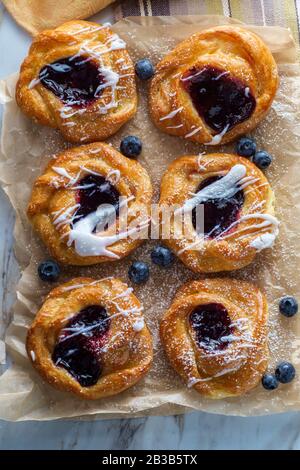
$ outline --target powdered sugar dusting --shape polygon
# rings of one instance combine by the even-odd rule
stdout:
[[[298,235],[295,230],[295,219],[299,217],[299,210],[296,203],[298,195],[297,184],[300,157],[299,153],[300,141],[298,104],[300,99],[300,90],[294,77],[288,75],[282,66],[280,88],[275,102],[269,114],[254,133],[258,147],[271,152],[275,160],[266,173],[276,195],[276,215],[281,222],[282,230],[272,250],[261,252],[249,267],[225,276],[254,282],[265,292],[270,305],[269,338],[271,353],[269,371],[281,360],[292,360],[299,371],[299,339],[296,332],[298,318],[284,319],[278,314],[278,301],[284,294],[299,295],[299,263]],[[152,241],[139,248],[127,258],[119,262],[85,268],[75,267],[64,269],[60,282],[76,276],[88,276],[96,278],[111,276],[119,277],[128,283],[128,268],[133,260],[147,261],[151,267],[151,277],[145,285],[133,286],[136,295],[143,302],[145,319],[154,337],[154,358],[153,367],[143,381],[124,394],[127,400],[126,411],[144,409],[146,400],[155,406],[167,401],[171,403],[173,394],[183,407],[186,402],[192,408],[222,413],[255,414],[271,412],[278,406],[283,409],[284,403],[293,403],[299,386],[298,378],[289,386],[275,391],[270,397],[260,386],[245,397],[209,403],[192,390],[189,391],[178,376],[167,363],[159,338],[159,322],[164,312],[169,306],[178,288],[185,282],[197,277],[177,260],[171,268],[163,269],[151,263],[150,252],[157,242]],[[233,146],[229,145],[216,148],[200,146],[191,142],[164,134],[154,127],[148,118],[147,85],[140,82],[139,105],[137,116],[108,141],[118,148],[124,135],[134,134],[139,136],[145,145],[139,160],[149,172],[153,182],[156,200],[158,199],[161,176],[173,159],[181,155],[196,155],[205,150],[207,154],[217,151],[233,151]],[[49,155],[69,146],[61,138],[58,132],[31,124],[30,130],[24,118],[19,139],[25,139],[24,153],[10,156],[10,184],[22,218],[23,227],[28,227],[25,216],[26,198],[18,189],[26,186],[26,195],[29,195],[29,187],[46,163]],[[128,24],[115,27],[121,37],[125,39],[133,59],[150,56],[155,63],[173,47],[184,35],[157,37],[157,33],[148,29],[147,41],[139,40],[140,29],[132,23],[129,29]],[[37,263],[45,258],[45,249],[35,237],[32,241],[26,231],[27,256],[32,253],[31,265],[26,271],[19,291],[38,309],[42,296],[48,293],[49,287],[38,283],[35,275]],[[55,396],[60,408],[67,415],[74,414],[74,401],[62,394]],[[106,403],[115,410],[126,409],[121,402],[108,399]],[[34,142],[39,144],[39,151],[24,138],[30,132],[34,132]],[[87,403],[84,413],[95,412],[94,404]],[[193,25],[190,32],[197,31],[198,25]]]

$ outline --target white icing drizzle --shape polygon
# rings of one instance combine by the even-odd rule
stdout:
[[[160,117],[160,121],[162,121],[173,118],[175,116],[180,112],[183,110],[183,106],[182,106],[178,108],[177,109],[170,112],[170,113],[166,115],[161,118]]]
[[[76,32],[72,33],[72,36],[79,34],[83,34],[82,33],[91,31],[94,32],[104,29],[111,26],[111,23],[107,22],[106,22],[101,25],[97,27],[91,26],[84,27],[75,31]]]
[[[138,319],[133,323],[133,327],[134,331],[138,332],[142,330],[144,328],[145,324],[144,320],[142,317]]]
[[[244,221],[254,219],[259,219],[263,221],[258,224],[253,224],[242,229],[234,233],[235,235],[241,232],[250,230],[254,228],[257,232],[261,232],[263,230],[267,230],[271,228],[273,237],[273,243],[279,232],[279,222],[277,218],[269,214],[259,213],[254,213],[250,214],[246,214],[241,217],[236,221],[232,223],[229,227],[216,237],[216,240],[220,238],[225,239],[233,235],[232,234],[224,235],[234,227]],[[262,249],[261,246],[262,242],[258,241],[257,243],[260,249]],[[253,236],[253,233],[243,236],[246,237]],[[256,248],[254,242],[254,246],[250,245],[255,248]],[[260,238],[261,234],[260,235],[256,238]],[[240,240],[243,237],[239,237]],[[251,243],[253,244],[254,240]]]
[[[253,240],[250,244],[250,246],[254,248],[258,251],[260,251],[264,249],[272,247],[276,238],[278,232],[277,230],[277,233],[266,233],[259,236]]]
[[[192,136],[197,133],[201,130],[201,126],[193,130],[187,134],[186,133],[185,138],[191,137]]]
[[[205,382],[209,381],[222,376],[238,371],[240,368],[240,366],[239,366],[235,368],[228,368],[212,376],[205,378],[197,378],[193,377],[189,379],[187,386],[189,388],[193,387],[196,383]]]
[[[97,59],[100,63],[98,68],[99,72],[104,78],[104,83],[100,84],[97,89],[95,95],[97,99],[99,93],[104,89],[110,87],[111,89],[111,99],[109,103],[104,103],[98,106],[98,112],[101,114],[106,114],[109,110],[118,107],[118,102],[116,98],[116,91],[118,88],[118,83],[121,78],[133,75],[134,74],[128,74],[120,75],[111,69],[111,68],[104,65],[101,56],[109,52],[126,48],[126,43],[116,34],[114,34],[107,39],[105,43],[101,43],[96,45],[90,45],[95,39],[88,39],[82,42],[77,53],[72,56],[73,59],[86,53],[89,55],[88,60],[92,57]],[[86,108],[76,109],[69,105],[63,105],[60,110],[60,115],[62,119],[68,119],[74,116],[83,114],[86,110]],[[88,26],[78,30],[73,34],[80,34],[89,30],[96,31],[107,27],[110,23],[104,23],[104,24],[96,28]],[[33,88],[41,81],[41,77],[32,79],[28,86],[29,90]],[[71,127],[75,125],[75,123],[64,123],[63,125]],[[122,67],[122,70],[130,69],[130,65]],[[125,59],[123,58],[115,62],[118,63],[125,61]]]
[[[101,148],[98,148],[94,149],[90,149],[88,152],[88,153],[95,154],[99,153],[101,150]]]
[[[241,185],[247,184],[248,186],[252,181],[248,180],[246,176],[247,181],[245,181],[246,169],[245,165],[239,164],[233,166],[229,172],[225,176],[209,185],[197,192],[195,196],[185,202],[182,208],[177,209],[175,213],[178,211],[189,212],[198,205],[207,201],[211,199],[229,199],[241,189]]]
[[[179,255],[186,251],[192,250],[192,249],[197,247],[203,245],[204,241],[204,237],[198,235],[194,241],[188,244],[179,250],[178,251],[178,255]]]
[[[107,256],[116,259],[120,257],[106,248],[111,245],[136,233],[149,226],[149,221],[148,219],[144,221],[138,226],[131,229],[120,232],[113,235],[101,235],[93,233],[94,229],[100,224],[103,224],[108,219],[110,219],[115,212],[115,207],[108,205],[102,205],[95,211],[89,214],[74,224],[69,233],[68,247],[74,242],[74,246],[76,253],[80,256]],[[127,198],[120,203],[120,207],[126,203]]]
[[[127,70],[131,68],[131,65],[124,65],[126,66],[122,66],[121,68],[122,72],[123,70]]]
[[[113,170],[110,170],[106,178],[107,180],[111,182],[111,184],[115,184],[119,182],[121,177],[121,175],[120,170],[116,169],[111,169]]]
[[[80,170],[75,177],[72,177],[65,168],[53,166],[52,169],[53,170],[58,174],[63,177],[68,179],[69,181],[65,187],[72,186],[77,183],[80,176]]]
[[[207,165],[211,162],[207,160],[206,162],[202,163],[201,160],[204,155],[206,155],[206,152],[202,152],[198,154],[197,159],[197,163],[199,171],[205,171],[207,166]]]
[[[100,176],[101,176],[100,173],[97,172],[86,167],[82,165],[81,164],[80,169],[83,171],[93,175]],[[94,152],[90,151],[90,153],[97,153],[98,151],[97,149],[97,152]]]
[[[73,223],[76,218],[76,211],[80,206],[80,204],[76,204],[62,209],[63,210],[53,212],[53,215],[57,215],[56,216],[53,221],[53,222],[57,229],[58,229],[63,226],[68,225]]]
[[[232,223],[213,240],[223,240],[230,237],[238,235],[238,240],[247,237],[252,237],[257,233],[259,235],[250,242],[250,246],[259,251],[272,246],[279,232],[279,222],[277,218],[267,213],[254,212],[243,215],[237,220]],[[260,180],[252,176],[246,176],[246,169],[245,165],[238,164],[233,166],[226,175],[197,192],[193,197],[185,201],[182,207],[175,210],[174,214],[183,213],[190,213],[196,206],[209,200],[228,199],[232,197],[239,191]],[[206,239],[198,233],[196,239],[191,243],[179,250],[178,254],[182,253],[202,245]],[[230,230],[243,222],[252,219],[258,219],[263,221],[243,228],[229,234]],[[254,204],[250,209],[254,210],[259,208],[264,205],[263,201],[260,203]],[[217,227],[215,227],[205,238],[209,238]],[[247,232],[254,229],[254,232],[243,235],[239,235],[243,232]],[[200,166],[201,153],[198,157],[198,166]],[[270,229],[272,233],[260,233]]]
[[[96,186],[95,183],[89,183],[91,184],[86,184],[74,186],[69,189],[73,190],[86,189]]]
[[[35,78],[31,80],[28,86],[28,89],[32,89],[41,81],[40,78]]]
[[[104,77],[104,83],[99,85],[96,91],[95,95],[97,98],[97,94],[102,90],[107,87],[111,87],[111,99],[109,103],[102,105],[98,105],[98,111],[102,114],[107,114],[108,110],[114,108],[118,106],[118,103],[116,99],[116,88],[120,78],[119,74],[113,71],[107,67],[101,67],[99,70]]]
[[[76,327],[64,328],[64,330],[73,333],[60,340],[61,342],[77,336],[83,333],[86,333],[100,326],[105,322],[109,321],[114,318],[120,316],[128,317],[133,316],[130,318],[130,322],[134,331],[138,332],[142,330],[145,324],[144,319],[141,313],[143,310],[143,306],[138,307],[136,306],[127,308],[123,308],[114,300],[129,297],[134,290],[130,287],[129,287],[119,294],[116,295],[110,302],[116,307],[117,313],[110,315],[106,318],[101,320],[93,325],[88,326],[84,326],[79,329]],[[103,281],[112,279],[112,277],[108,277],[102,279],[91,282],[87,284],[79,284],[65,287],[63,290],[66,291],[83,287],[90,285],[95,285]],[[110,344],[115,341],[117,337],[122,336],[122,332],[117,332],[114,336],[110,338],[109,343],[103,346],[99,351],[104,352],[108,350]],[[73,314],[69,316],[72,318]]]
[[[138,315],[144,310],[143,307],[144,306],[137,307],[135,306],[127,309],[123,309],[117,302],[111,301],[116,308],[117,308],[118,312],[110,317],[110,318],[121,315],[127,317],[131,314],[134,315],[138,314]]]
[[[200,75],[204,72],[205,69],[203,69],[199,71],[195,74],[192,74],[188,76],[181,79],[184,83],[184,81],[188,81],[190,78],[194,78]]]
[[[227,71],[225,71],[221,73],[216,77],[211,79],[213,80],[211,81],[215,81],[219,80],[222,76],[225,76],[229,74],[231,72]]]
[[[104,323],[110,320],[110,319],[115,316],[113,315],[101,320],[100,321],[89,326],[82,326],[84,327],[78,329],[77,327],[63,328],[64,331],[70,331],[70,332],[74,331],[74,333],[70,335],[68,335],[64,338],[61,339],[60,342],[63,342],[77,336],[83,334],[81,333],[86,333],[100,326]],[[54,364],[57,365],[60,359],[58,359],[58,361]]]
[[[32,350],[31,349],[30,354],[31,358],[33,362],[36,360],[36,356],[34,351]]]
[[[99,70],[104,78],[105,83],[98,86],[95,93],[95,97],[98,97],[99,92],[103,89],[110,86],[113,87],[111,88],[115,87],[119,80],[119,75],[111,69],[107,67],[101,67]]]
[[[170,126],[166,126],[166,128],[171,129],[175,129],[183,127],[183,124],[178,124],[180,125]]]
[[[106,40],[105,45],[110,44],[109,49],[108,47],[108,52],[115,50],[124,49],[126,48],[126,44],[124,40],[122,40],[116,33]]]
[[[115,296],[112,300],[115,300],[121,298],[127,297],[133,292],[133,288],[129,287],[126,290],[119,294]]]
[[[80,185],[74,186],[78,181],[81,177],[82,172],[83,172],[98,176],[102,176],[99,173],[92,170],[82,165],[81,164],[79,172],[74,177],[65,169],[66,168],[53,166],[52,169],[53,170],[58,174],[63,177],[68,179],[68,183],[66,184],[65,188],[68,188],[72,190],[83,189],[94,186],[94,184],[93,183],[84,185]],[[115,174],[119,181],[120,177],[120,171],[118,170],[111,170],[108,174],[107,179],[109,179],[111,175]],[[54,185],[57,186],[57,181],[54,180]]]
[[[134,288],[128,287],[126,290],[115,296],[112,300],[112,302],[116,307],[118,311],[118,314],[125,315],[123,316],[128,316],[129,314],[133,314],[135,318],[132,324],[132,326],[133,330],[137,332],[141,331],[144,327],[145,325],[144,318],[139,314],[144,310],[143,306],[139,307],[133,307],[129,310],[125,310],[119,306],[117,302],[114,301],[117,299],[129,297],[132,293]]]
[[[68,119],[74,116],[75,115],[79,114],[79,115],[83,114],[86,110],[85,108],[79,109],[74,109],[72,106],[66,105],[60,109],[60,115],[62,119]]]
[[[245,192],[245,194],[249,194],[250,192],[254,192],[253,191],[265,186],[266,186],[269,184],[266,182],[261,184],[257,186],[255,187],[257,188],[249,189],[249,190]],[[263,201],[262,204],[264,204]]]
[[[245,92],[244,90],[245,96],[246,97],[248,98],[250,93],[250,88],[249,87],[245,87]]]
[[[103,278],[102,279],[93,281],[88,283],[81,283],[68,286],[62,287],[62,290],[65,291],[69,291],[74,289],[78,289],[86,286],[90,286],[95,285],[103,281],[109,280],[114,278],[111,276]]]
[[[76,125],[75,122],[71,122],[73,121],[69,122],[66,122],[61,125],[68,127],[72,127]]]
[[[229,124],[227,124],[223,130],[218,134],[213,136],[211,141],[204,144],[207,145],[217,145],[221,143],[223,137],[226,133],[229,127]]]

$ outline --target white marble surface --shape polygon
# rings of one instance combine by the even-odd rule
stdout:
[[[128,420],[98,421],[66,421],[11,423],[0,422],[0,449],[300,449],[300,413],[293,413],[263,417],[241,418],[212,415],[198,412],[183,416],[167,417],[156,417]],[[0,196],[0,299],[3,315],[8,316],[8,309],[13,297],[10,286],[17,275],[17,271],[12,254],[13,213],[2,190]],[[5,11],[0,26],[0,78],[17,70],[27,50],[30,40],[27,34],[17,27]],[[107,8],[102,18],[108,20],[111,12]]]

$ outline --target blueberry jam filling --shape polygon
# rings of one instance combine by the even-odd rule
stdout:
[[[101,357],[101,349],[105,343],[110,325],[110,321],[105,308],[97,305],[93,305],[83,309],[68,322],[61,332],[59,336],[52,355],[52,359],[55,365],[66,369],[79,383],[82,387],[88,387],[96,384],[102,372]]]
[[[209,200],[203,203],[204,212],[203,216],[204,220],[204,235],[208,237],[213,238],[219,235],[228,229],[230,225],[238,220],[244,201],[244,194],[243,190],[238,190],[235,194],[228,198],[224,199],[216,199]],[[221,178],[221,176],[214,176],[209,178],[208,178],[201,183],[197,189],[197,192]],[[192,210],[192,223],[196,231],[197,229],[197,207]]]
[[[256,103],[254,96],[241,80],[237,78],[230,77],[229,73],[221,69],[214,67],[208,67],[198,68],[194,67],[186,72],[181,78],[184,89],[188,92],[199,115],[204,118],[207,125],[217,132],[223,131],[227,125],[227,130],[244,121],[249,118],[255,109]]]
[[[190,324],[194,331],[196,339],[197,345],[201,348],[212,351],[225,349],[230,342],[228,336],[233,333],[233,329],[230,318],[226,309],[222,304],[216,303],[210,303],[208,304],[200,305],[191,313],[189,318]]]
[[[61,59],[45,66],[40,70],[39,77],[40,82],[49,90],[55,94],[61,101],[68,105],[81,107],[89,105],[99,97],[104,89],[99,86],[104,84],[105,80],[104,76],[100,73],[97,64],[89,58],[84,56],[74,56]]]
[[[89,174],[79,181],[78,186],[80,186],[76,194],[76,202],[80,204],[80,206],[76,213],[76,218],[73,220],[76,222],[91,213],[96,211],[99,206],[106,204],[112,205],[115,209],[116,217],[119,213],[119,201],[120,195],[118,190],[106,179],[102,176],[98,175]]]

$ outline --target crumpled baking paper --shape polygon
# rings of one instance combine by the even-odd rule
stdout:
[[[175,414],[195,410],[234,415],[257,415],[300,409],[300,314],[289,320],[278,313],[278,300],[287,293],[300,298],[300,240],[298,234],[300,201],[300,70],[296,60],[296,49],[288,30],[278,27],[265,27],[245,26],[261,36],[271,49],[278,64],[281,80],[280,87],[270,113],[254,133],[258,146],[272,153],[275,160],[266,173],[276,194],[276,211],[281,223],[279,236],[274,249],[261,252],[251,266],[228,275],[254,281],[266,294],[270,305],[269,338],[271,355],[270,370],[281,360],[291,361],[297,369],[297,377],[290,385],[281,385],[276,391],[268,392],[260,386],[243,397],[220,400],[210,400],[187,388],[168,364],[161,346],[158,334],[159,319],[170,304],[177,288],[186,280],[198,278],[178,261],[168,271],[152,264],[150,280],[144,286],[134,286],[136,294],[144,304],[146,320],[154,336],[154,360],[152,369],[144,379],[132,388],[115,397],[93,401],[85,401],[54,389],[44,382],[30,364],[25,351],[25,341],[27,329],[51,286],[38,280],[36,272],[38,263],[46,257],[45,249],[31,230],[25,212],[33,181],[43,170],[52,154],[68,146],[57,131],[35,124],[18,109],[14,99],[14,91],[17,75],[10,77],[1,85],[0,96],[5,105],[0,163],[0,177],[3,187],[16,211],[15,244],[16,256],[23,272],[18,287],[13,320],[7,331],[6,340],[7,352],[14,362],[0,378],[0,417],[9,420],[45,420],[76,417],[91,419]],[[113,28],[126,41],[133,60],[149,56],[155,63],[179,42],[192,33],[214,25],[238,22],[219,16],[193,16],[195,17],[129,18],[118,23]],[[143,142],[143,152],[139,160],[150,173],[155,189],[155,198],[158,198],[161,176],[170,162],[179,155],[220,150],[212,147],[207,148],[162,133],[154,127],[150,120],[147,107],[147,84],[139,83],[139,107],[136,117],[109,140],[117,149],[123,136],[133,134],[140,136]],[[122,262],[104,264],[87,268],[68,268],[63,270],[62,282],[78,275],[85,275],[99,278],[109,275],[117,276],[128,282],[127,271],[132,260],[141,259],[150,262],[150,252],[155,241],[147,243]],[[233,146],[221,146],[221,151],[231,151]]]

